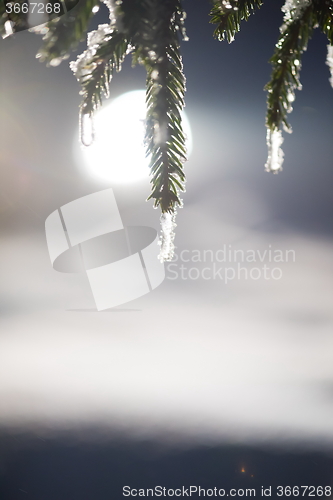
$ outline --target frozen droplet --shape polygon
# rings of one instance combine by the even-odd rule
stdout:
[[[287,95],[288,104],[287,107],[287,113],[291,113],[293,109],[291,103],[293,103],[295,99],[295,93],[291,90],[290,89]]]
[[[265,170],[269,172],[277,173],[282,170],[282,166],[284,159],[284,154],[281,146],[283,142],[282,132],[280,129],[276,129],[272,130],[268,128],[267,132],[267,136],[268,156],[267,161],[265,165]]]
[[[99,7],[100,6],[96,5],[92,8],[92,11],[94,14],[98,12],[99,11]]]
[[[94,141],[94,126],[93,119],[92,115],[81,112],[80,115],[80,121],[79,125],[80,139],[82,144],[87,147],[91,146]]]
[[[160,220],[161,226],[161,234],[159,243],[160,247],[160,253],[158,257],[161,262],[173,260],[175,246],[174,245],[174,241],[175,235],[174,230],[176,226],[175,220],[176,212],[172,213],[165,212],[161,214]]]

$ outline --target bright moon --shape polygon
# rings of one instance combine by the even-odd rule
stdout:
[[[145,157],[144,136],[144,125],[146,112],[145,95],[144,89],[125,93],[117,98],[97,112],[94,118],[95,139],[92,145],[87,147],[82,147],[84,166],[91,175],[102,180],[117,183],[133,183],[149,177],[149,158]],[[184,111],[182,115],[184,132],[187,139],[186,143],[188,154],[191,152],[192,144],[190,125]]]

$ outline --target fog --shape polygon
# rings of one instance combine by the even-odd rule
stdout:
[[[204,89],[189,47],[183,59],[188,68],[188,114],[193,134],[193,151],[186,168],[188,180],[183,209],[179,210],[176,232],[177,262],[166,264],[166,280],[149,294],[113,309],[97,312],[86,274],[57,273],[51,266],[44,231],[45,218],[57,208],[83,196],[112,186],[124,225],[159,227],[159,215],[145,199],[149,192],[149,180],[125,185],[109,185],[91,177],[78,162],[73,146],[77,129],[78,86],[67,65],[48,69],[34,59],[40,40],[25,31],[1,44],[1,242],[0,424],[2,431],[12,433],[31,431],[45,436],[67,431],[85,436],[104,435],[146,436],[167,441],[261,444],[321,448],[333,445],[332,282],[332,128],[329,78],[312,81],[313,70],[319,62],[308,53],[309,68],[304,74],[304,94],[298,94],[293,118],[294,134],[285,140],[286,159],[283,172],[276,177],[263,172],[266,152],[264,122],[265,96],[261,89],[270,71],[248,78],[248,98],[228,91],[235,75],[225,76],[225,98],[217,101],[221,83],[215,80],[211,94]],[[267,255],[263,260],[240,262],[249,271],[237,276],[237,262],[202,261],[205,249],[215,256],[223,248],[239,249]],[[143,69],[132,70],[128,64],[114,82],[114,95],[144,87]],[[281,252],[292,251],[293,258],[276,261],[268,258],[268,250]],[[265,265],[280,269],[266,279],[260,270]],[[226,284],[225,267],[233,269],[231,278]],[[317,42],[323,56],[325,49],[318,37]],[[266,61],[266,47],[258,57]]]

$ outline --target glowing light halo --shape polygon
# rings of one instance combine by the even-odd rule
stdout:
[[[145,95],[145,90],[135,90],[121,95],[108,104],[104,105],[96,114],[94,118],[95,140],[91,146],[81,148],[80,162],[91,176],[103,181],[119,184],[138,182],[149,178],[149,158],[145,157],[144,136],[144,124],[146,112]],[[190,125],[186,114],[182,111],[183,126],[186,137],[188,156],[192,149],[192,137]]]

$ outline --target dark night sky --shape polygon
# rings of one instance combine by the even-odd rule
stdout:
[[[242,30],[231,45],[218,42],[212,38],[213,26],[208,23],[209,1],[185,0],[184,5],[188,12],[187,29],[190,41],[183,43],[184,67],[187,79],[187,111],[194,128],[196,157],[188,162],[188,184],[184,202],[190,211],[203,203],[208,217],[223,212],[225,200],[233,197],[234,185],[241,193],[246,191],[268,210],[271,222],[270,230],[287,225],[287,232],[314,237],[331,238],[333,223],[332,180],[332,120],[333,102],[327,65],[325,37],[316,31],[304,56],[301,77],[303,91],[298,92],[290,120],[295,133],[285,138],[285,170],[276,177],[263,173],[266,154],[264,121],[266,97],[263,88],[270,75],[268,60],[272,53],[282,18],[280,0],[266,0],[264,7],[241,26]],[[5,425],[0,433],[0,500],[119,500],[123,484],[145,488],[160,484],[172,488],[195,483],[207,488],[217,486],[231,488],[289,485],[333,485],[333,458],[329,451],[310,452],[269,446],[213,443],[207,446],[192,444],[184,448],[158,446],[149,440],[109,439],[92,441],[75,437],[41,437],[9,432]],[[100,183],[80,177],[71,155],[74,129],[77,125],[77,111],[80,99],[78,86],[66,62],[57,68],[46,68],[33,58],[41,41],[33,34],[21,33],[16,37],[0,42],[1,75],[0,79],[2,108],[9,118],[3,120],[4,153],[1,174],[1,219],[5,233],[20,232],[27,224],[32,231],[42,231],[43,221],[50,212],[67,201],[83,195],[102,187]],[[144,86],[143,68],[132,69],[128,60],[122,72],[115,77],[112,96]],[[144,186],[125,194],[122,189],[115,187],[125,217],[147,193]],[[237,206],[228,217],[247,222],[246,214],[237,212]],[[186,215],[179,217],[179,227],[187,236]],[[249,216],[249,224],[261,224],[261,220]],[[17,315],[29,312],[30,302]],[[186,241],[180,230],[180,247]],[[100,12],[98,22],[107,22]]]
[[[272,487],[272,498],[279,498],[274,493],[277,486],[311,485],[316,486],[332,484],[333,458],[316,453],[281,452],[237,446],[211,447],[207,446],[181,450],[164,449],[148,442],[137,443],[119,442],[109,444],[69,444],[67,440],[50,441],[44,442],[38,439],[25,441],[17,437],[15,443],[7,438],[3,449],[11,448],[2,471],[3,481],[0,487],[0,492],[2,500],[17,500],[26,498],[36,500],[89,500],[93,499],[106,500],[122,498],[122,487],[127,485],[133,488],[151,488],[158,485],[172,489],[196,485],[207,489],[217,487],[227,490],[233,488],[256,488],[256,497],[260,497],[261,487]],[[196,494],[191,498],[199,498]]]

